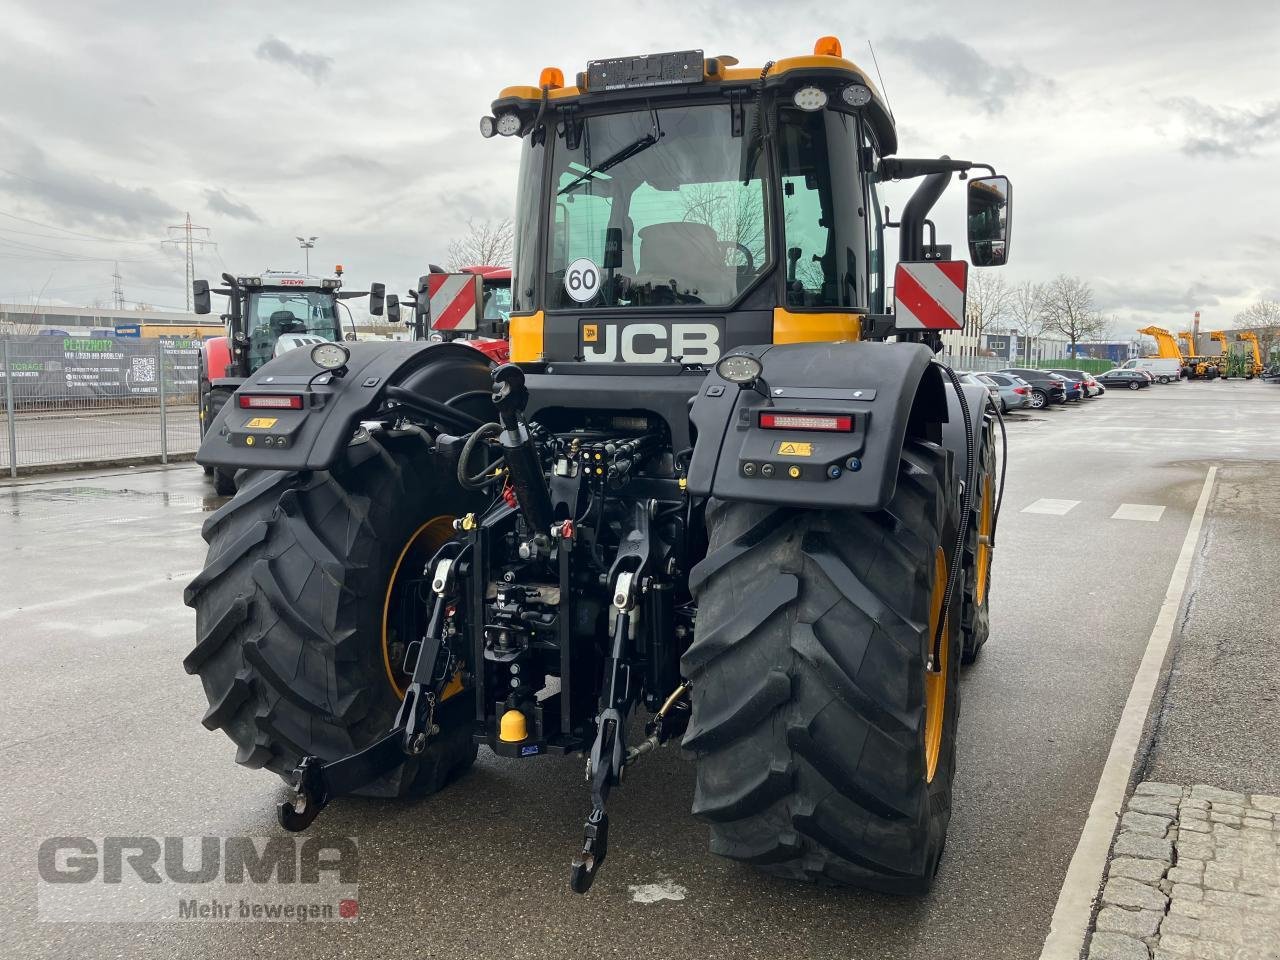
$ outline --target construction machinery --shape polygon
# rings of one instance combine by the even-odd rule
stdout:
[[[1223,375],[1224,361],[1222,356],[1202,356],[1197,354],[1197,337],[1192,331],[1180,331],[1177,337],[1188,346],[1183,356],[1183,374],[1188,379],[1216,380]]]
[[[1241,375],[1246,379],[1252,379],[1263,374],[1265,367],[1262,358],[1259,340],[1256,334],[1250,331],[1236,333],[1236,345],[1244,344],[1246,349],[1232,349],[1233,356],[1239,356],[1239,366],[1242,371]]]
[[[249,276],[221,275],[225,287],[211,290],[208,281],[199,278],[193,282],[195,314],[210,314],[212,292],[228,297],[228,311],[221,317],[226,334],[205,339],[199,348],[198,403],[201,437],[205,436],[220,410],[240,385],[267,362],[289,350],[324,342],[355,338],[354,324],[348,311],[348,329],[344,335],[339,306],[342,300],[368,296],[370,291],[342,291],[342,265],[338,265],[333,277],[317,277],[289,271],[268,270]],[[219,496],[229,496],[235,492],[234,469],[204,466]],[[376,283],[369,310],[381,316],[384,286]]]
[[[968,263],[925,259],[927,217],[955,173],[988,172],[969,180],[971,259],[1008,260],[1010,182],[984,163],[899,157],[894,120],[866,74],[827,36],[808,54],[749,68],[696,50],[591,62],[570,87],[557,68],[499,93],[480,131],[521,140],[509,364],[496,365],[462,342],[323,343],[282,354],[251,375],[217,417],[198,452],[202,464],[242,470],[239,494],[207,519],[208,562],[184,594],[196,611],[197,638],[184,667],[201,678],[209,704],[203,723],[235,741],[238,762],[282,775],[293,789],[277,813],[285,829],[304,830],[336,797],[432,794],[471,766],[480,745],[521,763],[568,752],[587,760],[581,847],[566,858],[571,889],[586,892],[608,856],[611,793],[657,748],[678,739],[697,762],[692,812],[709,824],[712,851],[782,876],[920,894],[932,883],[952,811],[959,668],[986,642],[1002,472],[996,464],[998,415],[984,386],[963,384],[938,358],[942,330],[962,328]],[[888,311],[882,182],[921,180],[899,217],[893,312]]]
[[[1137,331],[1140,335],[1152,337],[1156,344],[1157,354],[1141,359],[1163,361],[1157,368],[1150,371],[1163,383],[1168,383],[1174,379],[1187,376],[1185,359],[1173,334],[1165,328],[1153,325],[1142,328]],[[1125,361],[1122,367],[1128,369],[1142,369],[1145,365],[1136,360]]]

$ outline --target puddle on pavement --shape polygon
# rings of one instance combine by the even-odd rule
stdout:
[[[54,512],[59,504],[93,504],[97,510],[117,513],[124,504],[155,506],[162,508],[197,507],[208,513],[225,503],[225,498],[196,496],[192,494],[79,485],[57,488],[31,488],[6,491],[0,513],[16,516],[42,515]]]

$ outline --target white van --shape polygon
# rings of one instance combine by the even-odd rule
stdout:
[[[1131,359],[1121,365],[1119,369],[1134,369],[1148,371],[1161,383],[1178,382],[1181,376],[1181,363],[1175,358],[1156,358],[1148,357]]]

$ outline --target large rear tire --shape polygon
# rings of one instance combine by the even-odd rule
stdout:
[[[909,440],[901,459],[896,493],[886,509],[875,512],[798,510],[758,504],[713,502],[708,506],[709,551],[690,576],[699,611],[694,641],[682,659],[683,672],[692,682],[692,718],[683,744],[698,754],[694,813],[711,823],[711,850],[785,877],[853,884],[898,893],[922,893],[929,888],[942,854],[950,814],[958,710],[959,616],[947,617],[939,673],[927,673],[932,625],[938,622],[959,512],[946,452],[935,444]]]
[[[329,472],[241,471],[238,496],[210,516],[203,531],[209,546],[206,567],[187,588],[185,599],[197,614],[197,644],[183,662],[188,673],[199,675],[210,705],[202,721],[209,730],[222,729],[236,743],[239,764],[271,770],[287,779],[304,753],[329,762],[363,748],[391,728],[401,697],[396,687],[400,650],[389,642],[387,629],[391,587],[404,570],[416,577],[437,544],[451,535],[446,518],[475,507],[448,470],[432,457],[423,435],[362,434]],[[439,789],[474,762],[472,698],[464,695],[445,699],[436,713],[441,730],[424,753],[360,792],[369,796],[422,795]]]

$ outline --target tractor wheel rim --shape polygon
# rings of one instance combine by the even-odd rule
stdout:
[[[381,626],[381,649],[383,662],[388,682],[397,699],[403,700],[406,688],[401,684],[397,674],[402,671],[402,664],[393,664],[391,647],[395,641],[391,621],[392,610],[397,609],[403,587],[410,579],[416,579],[421,573],[421,567],[405,562],[412,552],[421,556],[423,564],[446,541],[453,535],[453,516],[439,515],[425,522],[413,532],[398,555],[389,577],[384,599]],[[453,681],[444,692],[446,696],[452,695]]]
[[[988,476],[984,480],[978,523],[978,542],[976,562],[976,574],[975,601],[978,606],[982,606],[985,602],[992,552],[990,541],[994,519],[994,499],[992,478]]]
[[[926,782],[932,782],[936,774],[940,758],[947,704],[946,700],[950,638],[948,629],[944,626],[936,670],[930,671],[926,663],[925,688],[925,732],[924,745]],[[934,579],[931,599],[929,625],[929,643],[932,645],[937,634],[945,597],[947,576],[947,562],[944,550],[940,546],[935,550]]]

